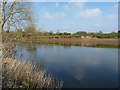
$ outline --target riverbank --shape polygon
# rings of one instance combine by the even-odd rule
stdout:
[[[46,38],[32,39],[28,38],[30,39],[23,39],[17,40],[21,43],[31,43],[46,44],[52,44],[67,45],[71,45],[86,46],[97,46],[102,45],[115,46],[116,47],[120,45],[118,38]]]
[[[37,66],[33,64],[29,61],[25,62],[27,61],[18,60],[10,58],[6,58],[2,60],[3,63],[2,68],[3,66],[2,72],[3,72],[2,74],[4,78],[3,78],[2,82],[3,88],[61,88],[63,84],[63,82],[61,81],[56,80],[56,81],[55,83],[55,79],[50,76],[52,75],[47,75],[45,71],[38,68],[37,67]]]

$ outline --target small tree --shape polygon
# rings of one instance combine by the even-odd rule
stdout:
[[[34,24],[29,25],[26,29],[25,27],[25,34],[29,36],[31,36],[35,34],[36,32],[36,30]]]
[[[49,35],[53,35],[53,32],[51,31],[49,31]]]
[[[97,33],[101,34],[104,32],[100,31]]]
[[[64,35],[71,35],[71,33],[64,32]]]

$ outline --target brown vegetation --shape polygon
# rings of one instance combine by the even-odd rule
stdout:
[[[46,75],[46,72],[43,70],[38,69],[38,68],[29,61],[28,62],[24,61],[20,61],[13,59],[7,58],[3,60],[3,78],[4,76],[3,81],[3,88],[61,88],[63,84],[63,82],[62,81],[54,80],[50,75]]]
[[[36,39],[26,39],[20,40],[20,42],[29,43],[35,43],[50,44],[57,44],[68,45],[72,45],[87,46],[101,45],[105,45],[118,46],[118,42],[119,43],[117,38],[113,38],[109,39],[108,38],[106,39],[92,38],[84,38],[86,37],[83,38],[79,37],[81,38],[77,37],[79,38],[75,37],[77,38],[72,37],[74,38],[52,38],[48,39],[50,38]]]

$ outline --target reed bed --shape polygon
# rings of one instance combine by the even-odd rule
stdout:
[[[27,61],[20,61],[15,59],[5,58],[7,59],[3,59],[3,73],[2,73],[4,78],[3,79],[3,88],[61,88],[63,84],[63,82],[62,81],[53,79],[50,75],[51,74],[45,74],[47,73],[43,70],[38,69],[38,68],[29,61],[25,62]]]
[[[15,57],[14,45],[12,44],[15,42],[12,42],[13,40],[13,37],[12,39],[8,40],[6,39],[8,38],[4,39],[2,45],[1,44],[2,48],[0,51],[1,52],[2,52],[1,56],[2,64],[2,88],[38,88],[55,89],[53,88],[61,89],[63,84],[63,81],[59,80],[54,78],[44,70],[41,69],[36,66],[36,64],[33,64],[31,60],[22,60],[21,58],[17,59]],[[15,39],[17,39],[18,35],[16,38],[14,38]]]

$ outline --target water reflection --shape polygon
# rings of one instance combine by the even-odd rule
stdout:
[[[84,87],[92,88],[96,87],[98,88],[103,87],[112,88],[117,87],[117,83],[118,77],[117,78],[118,68],[118,49],[110,48],[93,48],[89,47],[71,46],[65,46],[47,45],[35,45],[31,47],[30,45],[22,46],[22,45],[16,47],[17,53],[16,55],[18,55],[22,54],[23,59],[24,58],[28,57],[27,58],[32,57],[34,61],[40,63],[40,66],[45,69],[49,72],[55,77],[63,80],[64,82],[64,86],[62,87],[77,88],[86,88]]]
[[[36,47],[34,46],[30,46],[26,47],[26,50],[30,53],[35,53],[36,51]]]

